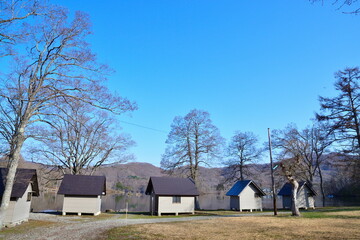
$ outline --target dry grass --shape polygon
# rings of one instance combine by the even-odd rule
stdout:
[[[356,217],[360,217],[360,211],[350,211],[344,212],[346,211],[343,211],[339,212],[333,212],[325,213],[326,215],[333,216],[345,216]]]
[[[320,218],[318,219],[264,216],[265,217],[221,218],[209,220],[174,223],[165,223],[141,225],[137,225],[113,229],[107,232],[106,237],[101,239],[148,239],[152,240],[159,239],[214,239],[218,240],[225,239],[293,239],[356,239],[360,239],[360,219]]]
[[[17,234],[22,234],[28,232],[33,229],[36,228],[45,228],[50,226],[56,224],[56,223],[48,221],[33,220],[29,220],[29,221],[13,227],[8,228],[4,228],[4,229],[0,231],[0,239],[7,239],[7,236]]]

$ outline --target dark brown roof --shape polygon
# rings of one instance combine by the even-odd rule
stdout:
[[[24,169],[18,168],[16,172],[15,179],[11,194],[11,197],[15,198],[19,198],[23,196],[29,184],[31,183],[32,185],[33,196],[39,196],[39,190],[37,176],[36,169]],[[5,189],[5,186],[6,178],[8,170],[7,168],[0,168],[0,179],[2,180],[0,183],[0,196],[2,196]]]
[[[155,195],[170,196],[178,195],[181,196],[198,196],[199,194],[193,180],[189,178],[184,178],[164,177],[151,177],[150,179],[145,194],[150,195],[152,191],[154,191]]]
[[[57,194],[70,195],[88,196],[105,195],[106,193],[106,180],[105,176],[93,176],[77,175],[73,175],[65,174]]]

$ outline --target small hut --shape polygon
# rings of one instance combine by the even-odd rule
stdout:
[[[317,194],[315,191],[308,183],[304,182],[299,182],[299,187],[297,193],[297,199],[298,207],[301,208],[307,209],[308,208],[315,208],[315,202],[314,198]],[[286,183],[281,189],[278,194],[278,195],[283,197],[282,198],[283,208],[287,208],[290,209],[292,204],[291,198],[292,190],[292,186],[290,183]]]
[[[230,196],[230,209],[239,210],[239,211],[248,210],[251,212],[254,210],[258,210],[262,211],[262,197],[266,195],[262,190],[254,181],[250,180],[245,180],[241,181],[237,181],[233,186],[225,195]]]
[[[10,201],[9,205],[6,211],[6,215],[4,221],[4,226],[10,226],[15,225],[28,220],[31,207],[32,196],[39,196],[39,190],[36,169],[17,169],[11,194]],[[0,183],[0,196],[4,196],[3,195],[5,188],[6,177],[8,172],[8,168],[0,168],[0,179],[2,180]]]
[[[106,180],[105,176],[95,176],[75,175],[71,175],[65,174],[59,189],[58,194],[64,195],[63,200],[62,214],[65,215],[68,213],[87,214],[99,215],[101,212],[101,197],[106,194]]]
[[[194,214],[195,206],[195,197],[199,195],[197,189],[193,180],[189,178],[160,177],[151,177],[148,184],[146,191],[146,195],[150,195],[150,212],[153,216],[156,212],[159,217],[163,213],[174,213],[176,216],[180,213],[190,213]]]

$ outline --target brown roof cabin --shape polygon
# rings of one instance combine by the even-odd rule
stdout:
[[[230,209],[239,210],[239,211],[248,210],[252,213],[252,210],[258,210],[262,211],[262,197],[266,195],[256,183],[251,180],[245,180],[241,181],[237,181],[233,186],[225,195],[230,196]]]
[[[31,207],[32,196],[39,196],[39,190],[36,169],[22,169],[18,168],[16,172],[14,183],[11,194],[10,202],[8,207],[6,211],[6,215],[4,221],[4,226],[10,226],[15,225],[28,220]],[[5,188],[5,183],[8,170],[7,168],[0,168],[0,177],[2,180],[0,183],[0,196],[4,196],[3,195]]]
[[[297,194],[297,200],[298,208],[305,208],[303,209],[311,208],[315,209],[315,201],[314,196],[318,195],[315,191],[308,183],[304,182],[299,182],[299,186]],[[278,194],[278,195],[283,197],[282,198],[283,208],[287,208],[290,209],[292,205],[291,195],[292,193],[292,186],[290,183],[286,183],[281,189]]]
[[[87,214],[99,215],[101,212],[101,197],[106,194],[106,180],[105,176],[95,176],[75,175],[71,175],[65,174],[59,189],[58,194],[64,195],[63,199],[63,203],[62,214],[65,215],[68,213]]]
[[[156,212],[159,217],[163,213],[175,213],[176,216],[180,213],[190,213],[194,214],[195,206],[195,197],[199,195],[197,189],[193,180],[189,178],[160,177],[151,177],[148,184],[146,191],[146,195],[150,195],[150,212],[152,215]]]

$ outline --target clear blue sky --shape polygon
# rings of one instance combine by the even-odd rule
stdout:
[[[184,115],[194,108],[206,110],[210,113],[214,124],[219,128],[223,137],[229,140],[235,130],[255,132],[263,142],[267,139],[267,128],[276,129],[283,128],[289,123],[295,123],[301,128],[306,126],[319,108],[318,95],[328,96],[333,95],[334,72],[348,66],[360,66],[360,16],[343,14],[330,4],[326,6],[312,5],[306,0],[287,1],[273,0],[248,1],[228,0],[181,0],[167,1],[133,0],[85,1],[59,0],[58,3],[73,10],[81,10],[90,14],[94,33],[90,40],[93,50],[97,53],[99,61],[109,65],[117,72],[109,77],[108,86],[119,94],[137,102],[140,108],[130,116],[121,116],[120,120],[160,130],[165,132],[156,131],[122,123],[123,130],[131,135],[138,145],[132,149],[138,161],[159,165],[173,118],[178,115]]]

